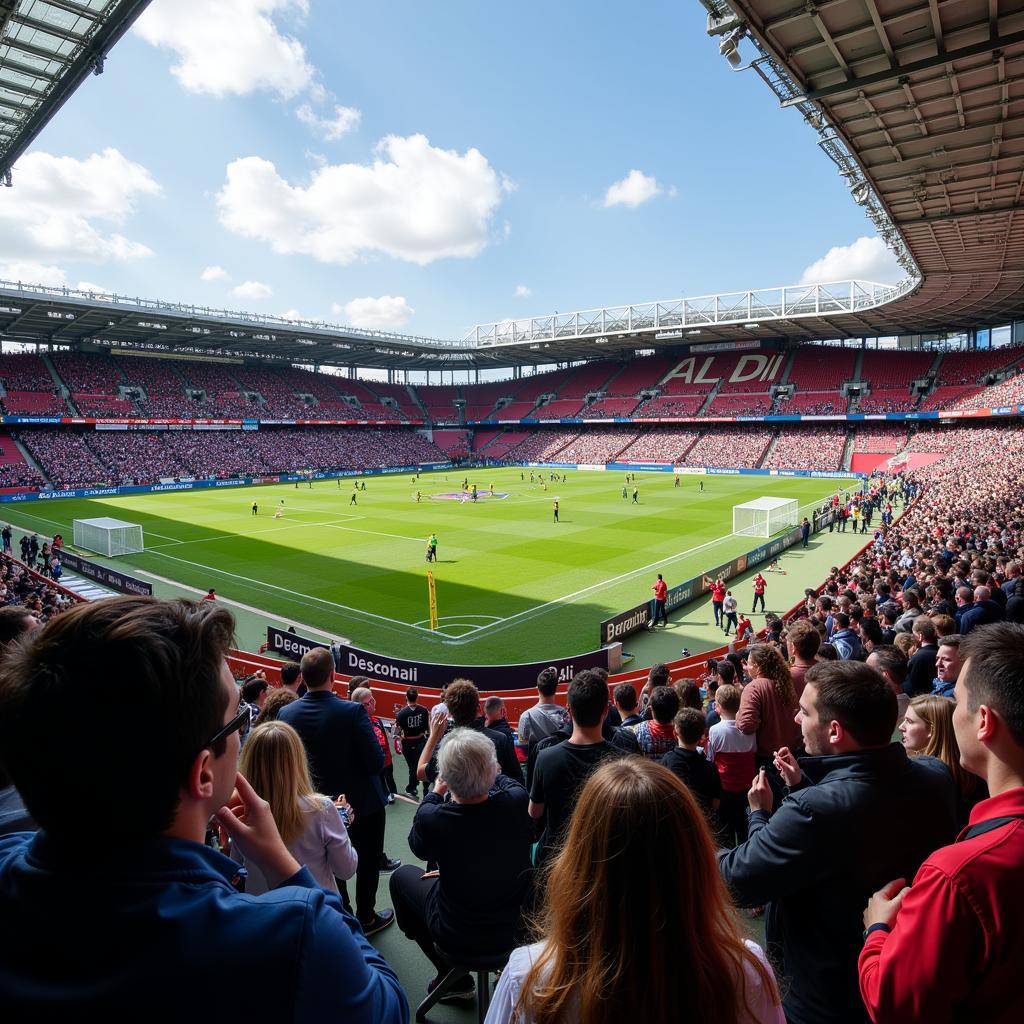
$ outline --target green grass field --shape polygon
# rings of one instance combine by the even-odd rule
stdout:
[[[7,506],[0,514],[19,527],[72,537],[72,519],[111,516],[143,525],[146,553],[118,559],[120,567],[199,588],[216,587],[218,593],[300,627],[307,624],[368,649],[416,659],[466,665],[528,661],[580,653],[597,647],[599,621],[648,598],[658,570],[671,586],[756,545],[756,540],[731,537],[732,505],[763,496],[794,497],[804,508],[834,492],[838,481],[776,478],[684,476],[676,489],[671,474],[637,474],[640,505],[622,499],[623,474],[570,471],[565,483],[530,484],[516,468],[470,472],[481,491],[493,482],[500,497],[483,497],[475,504],[435,497],[460,488],[463,472],[423,474],[416,485],[409,475],[369,478],[356,506],[349,506],[352,481],[317,481],[312,487],[283,485]],[[438,533],[438,561],[433,570],[437,585],[439,630],[429,630],[425,549],[430,531]],[[552,522],[552,500],[560,500],[561,523]],[[283,498],[286,515],[275,521],[273,512]],[[250,514],[255,499],[260,514]]]

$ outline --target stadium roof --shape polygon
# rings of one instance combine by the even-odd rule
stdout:
[[[819,143],[849,182],[852,200],[861,205],[911,275],[920,274],[920,286],[865,319],[888,333],[919,333],[1006,323],[1024,317],[1024,9],[1016,0],[700,0],[709,13],[708,32],[720,40],[721,53],[738,70],[752,70],[819,135]],[[754,42],[755,58],[744,67],[739,44],[744,37]]]
[[[757,338],[807,339],[928,333],[989,327],[1024,318],[1024,14],[1016,0],[699,0],[708,11],[708,30],[735,71],[756,73],[813,132],[884,241],[894,250],[907,277],[895,287],[856,281],[766,289],[581,311],[478,325],[456,341],[291,321],[254,314],[0,282],[0,337],[36,343],[130,345],[200,354],[270,356],[306,363],[423,369],[495,368],[585,359],[642,349]],[[147,4],[141,0],[0,0],[0,175],[107,50]]]
[[[101,74],[107,53],[151,0],[0,0],[0,179],[10,184],[10,168],[89,73]]]

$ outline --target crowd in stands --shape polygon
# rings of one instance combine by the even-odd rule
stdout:
[[[844,429],[822,425],[821,427],[786,430],[780,432],[777,441],[761,465],[765,468],[836,470],[841,469],[847,435]]]
[[[893,454],[902,451],[907,441],[907,428],[864,424],[858,426],[854,435],[854,448],[855,452]]]
[[[1024,402],[1024,373],[1017,373],[996,384],[978,391],[955,403],[955,408],[968,410],[978,408],[995,407]]]
[[[688,452],[682,461],[682,465],[693,466],[754,467],[759,465],[772,438],[772,431],[756,428],[727,427],[718,430],[705,432]]]
[[[656,426],[644,431],[619,454],[620,461],[653,462],[677,462],[681,460],[700,436],[699,431],[676,429],[669,427]]]
[[[592,430],[581,433],[557,454],[558,461],[581,464],[604,464],[618,459],[621,452],[636,440],[638,431],[629,429]]]
[[[874,390],[868,395],[861,395],[857,400],[856,411],[862,413],[879,414],[909,411],[916,405],[916,399],[905,387],[896,389],[882,389]]]
[[[787,399],[779,399],[775,413],[779,415],[844,415],[847,410],[848,401],[837,392],[809,391],[811,392],[797,392]]]
[[[416,432],[384,427],[380,428],[303,430],[295,428],[248,431],[77,432],[22,429],[19,437],[56,488],[150,482],[163,478],[205,478],[308,470],[369,469],[447,461],[445,453]]]

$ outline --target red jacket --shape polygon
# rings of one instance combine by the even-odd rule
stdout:
[[[662,580],[657,580],[654,584],[652,588],[654,591],[655,599],[658,601],[664,601],[667,597],[667,584]]]
[[[869,934],[859,958],[859,989],[874,1024],[915,1021],[939,1024],[946,1022],[1006,1024],[1020,1020],[1021,971],[1024,960],[1024,888],[1021,884],[1021,868],[1024,863],[1024,820],[1019,820],[938,850],[922,864],[902,904],[891,934],[879,930]],[[1024,786],[976,804],[970,815],[971,826],[991,819],[1024,814]]]

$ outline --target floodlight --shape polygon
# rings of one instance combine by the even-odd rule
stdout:
[[[870,196],[870,186],[868,182],[863,181],[854,185],[851,191],[853,200],[857,205],[862,206],[866,205]]]
[[[723,39],[720,45],[720,52],[725,59],[734,67],[738,67],[742,63],[742,59],[738,51],[738,47],[736,39],[730,36]]]

